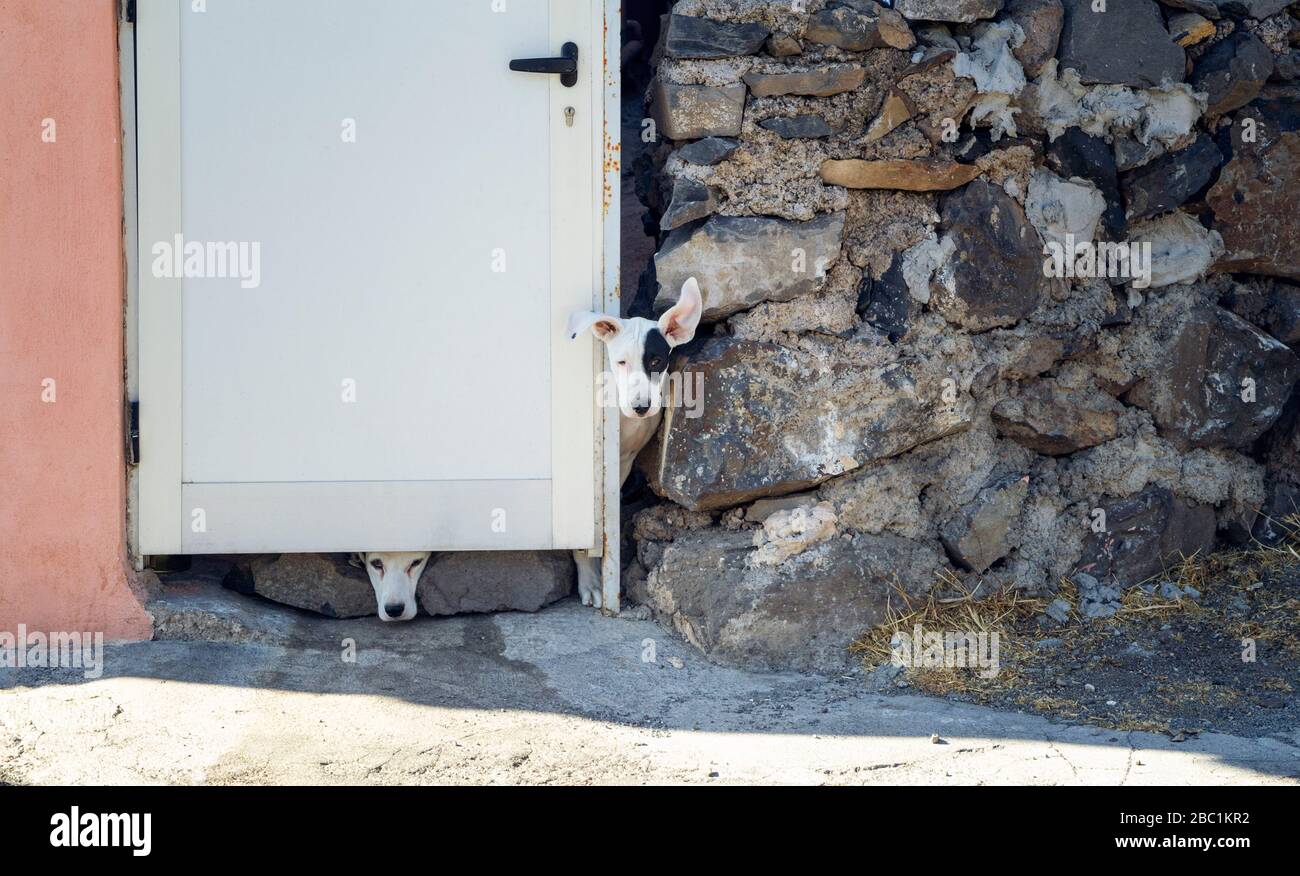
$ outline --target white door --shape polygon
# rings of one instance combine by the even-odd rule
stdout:
[[[601,53],[592,0],[209,0],[199,12],[189,0],[140,0],[136,23],[139,208],[140,552],[147,553],[460,549],[589,548],[595,544],[598,448],[592,345],[568,342],[561,331],[569,311],[597,307],[599,295]],[[513,59],[560,56],[565,42],[577,45],[578,77],[509,70]]]

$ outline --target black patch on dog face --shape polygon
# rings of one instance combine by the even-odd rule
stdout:
[[[644,342],[642,366],[647,376],[666,372],[668,367],[670,347],[666,339],[657,327],[647,333]]]

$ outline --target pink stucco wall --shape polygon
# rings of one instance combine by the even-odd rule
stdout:
[[[0,630],[14,631],[21,622],[31,630],[102,631],[109,638],[148,638],[151,624],[130,586],[125,543],[125,492],[123,434],[123,257],[120,129],[115,0],[0,0],[0,269]],[[56,142],[42,142],[43,119],[54,119]],[[55,380],[55,402],[42,401],[45,379]]]

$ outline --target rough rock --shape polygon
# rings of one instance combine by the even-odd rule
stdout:
[[[1007,18],[1019,25],[1024,35],[1024,41],[1012,50],[1028,76],[1035,77],[1047,60],[1055,56],[1064,19],[1064,11],[1061,0],[1008,0],[1006,7]]]
[[[950,322],[974,331],[1013,325],[1034,311],[1051,287],[1042,269],[1042,242],[1027,221],[1023,209],[1001,189],[979,180],[943,199],[940,231],[950,243],[952,256],[938,268],[931,284],[931,306]]]
[[[715,194],[706,184],[683,177],[675,180],[670,203],[661,218],[660,226],[661,230],[668,231],[710,215],[715,211],[718,203]]]
[[[740,135],[747,88],[742,84],[720,86],[686,85],[670,83],[660,79],[655,89],[652,105],[653,116],[661,133],[672,140],[686,140],[714,136],[735,136]]]
[[[1013,546],[1009,540],[1012,524],[1022,511],[1028,490],[1029,478],[1025,477],[1004,479],[983,489],[974,502],[946,521],[940,528],[940,539],[953,562],[966,570],[983,573],[996,561],[1006,556]]]
[[[769,35],[768,29],[760,24],[723,22],[683,15],[673,14],[668,17],[668,26],[664,40],[664,52],[668,57],[683,59],[713,59],[749,55],[758,52]]]
[[[887,47],[906,50],[913,48],[917,42],[906,20],[896,11],[873,0],[832,0],[831,6],[846,7],[865,18],[875,22],[880,39]],[[864,29],[861,24],[854,29]]]
[[[1077,611],[1080,617],[1085,620],[1099,620],[1114,616],[1122,606],[1123,589],[1114,583],[1104,583],[1086,572],[1078,571],[1070,578],[1078,589],[1079,599]]]
[[[891,89],[885,100],[879,113],[867,129],[866,142],[874,142],[880,139],[910,119],[916,112],[915,107],[909,97],[904,93],[896,89]]]
[[[1263,314],[1263,326],[1272,336],[1294,348],[1300,345],[1300,287],[1278,282],[1274,286]]]
[[[1106,208],[1106,201],[1095,185],[1082,178],[1065,180],[1046,170],[1037,167],[1031,175],[1025,202],[1025,212],[1029,221],[1039,233],[1045,243],[1056,243],[1068,249],[1072,242],[1089,242],[1097,239],[1099,222]]]
[[[1113,153],[1117,170],[1121,172],[1129,171],[1144,165],[1155,158],[1167,152],[1166,144],[1154,139],[1144,143],[1131,136],[1120,136],[1115,138],[1113,146]]]
[[[1108,0],[1104,12],[1094,11],[1094,0],[1064,0],[1064,22],[1057,56],[1061,69],[1074,68],[1084,84],[1101,83],[1121,84],[1136,88],[1154,88],[1166,83],[1183,81],[1185,73],[1184,51],[1171,39],[1166,29],[1158,6],[1154,0]]]
[[[1219,270],[1273,275],[1300,279],[1300,247],[1295,246],[1300,237],[1300,169],[1300,133],[1288,132],[1280,135],[1263,150],[1238,152],[1223,168],[1217,181],[1207,194],[1207,203],[1214,212],[1214,227],[1222,236],[1227,251],[1215,266]]]
[[[1056,598],[1047,607],[1044,612],[1046,616],[1060,624],[1067,623],[1074,608],[1073,604],[1066,599]],[[1059,639],[1055,642],[1059,643]]]
[[[1288,347],[1221,307],[1207,305],[1157,316],[1156,332],[1165,340],[1161,354],[1127,396],[1128,401],[1150,411],[1163,437],[1182,450],[1199,447],[1247,449],[1276,422],[1300,372],[1300,362]]]
[[[1118,435],[1118,418],[1115,403],[1105,404],[1098,398],[1078,397],[1052,381],[1041,381],[1028,387],[1018,396],[1006,398],[997,402],[991,412],[992,420],[1000,435],[1036,452],[1048,455],[1067,454],[1111,440]]]
[[[877,369],[854,363],[853,357],[870,352],[848,341],[816,351],[790,349],[776,344],[714,337],[693,354],[683,368],[703,375],[703,416],[686,418],[667,410],[658,441],[647,453],[650,483],[658,493],[691,510],[717,510],[762,497],[796,493],[874,460],[883,459],[969,427],[971,412],[966,396],[945,402],[942,382],[947,373],[936,364],[923,368],[908,360]]]
[[[242,593],[258,595],[273,601],[336,618],[353,618],[377,614],[376,598],[367,574],[363,569],[350,565],[348,554],[284,554],[277,556],[264,556],[236,564],[223,582],[225,586]]]
[[[893,7],[905,18],[911,20],[969,23],[984,18],[990,18],[996,15],[1003,5],[1003,0],[897,0]]]
[[[921,159],[915,160],[895,159],[873,160],[848,159],[844,160],[827,160],[821,164],[821,174],[823,181],[830,185],[838,185],[853,189],[890,189],[908,191],[945,191],[964,185],[977,177],[981,171],[977,166],[957,163],[946,159]]]
[[[1274,55],[1274,70],[1269,82],[1295,83],[1300,80],[1300,49],[1290,48],[1283,52]]]
[[[856,535],[852,539],[832,538],[777,565],[752,564],[753,547],[748,532],[711,531],[688,534],[665,546],[660,563],[650,571],[645,586],[648,604],[655,614],[713,661],[747,669],[840,672],[857,662],[847,648],[864,630],[882,621],[896,581],[932,581],[943,565],[938,551],[930,545],[892,536]]]
[[[849,51],[859,52],[888,46],[878,27],[878,17],[862,13],[848,6],[837,6],[817,12],[810,17],[803,38],[809,42],[832,46]]]
[[[1207,115],[1214,116],[1222,115],[1246,105],[1258,95],[1273,69],[1273,55],[1258,37],[1246,31],[1238,30],[1209,48],[1196,63],[1191,79],[1192,86],[1198,91],[1208,93]]]
[[[755,532],[753,542],[756,549],[750,557],[750,564],[756,566],[777,565],[821,542],[838,535],[837,517],[831,504],[827,502],[820,502],[812,506],[801,506],[772,513],[764,519],[761,529]]]
[[[867,72],[861,67],[844,65],[819,68],[798,72],[776,73],[749,73],[742,78],[755,97],[764,97],[792,95],[826,97],[855,90],[863,84]]]
[[[417,599],[422,609],[431,616],[513,610],[533,612],[570,594],[576,581],[576,570],[571,554],[563,551],[467,551],[436,554],[417,586]]]
[[[788,34],[773,34],[767,41],[764,48],[767,53],[778,58],[790,57],[802,54],[803,49],[799,40]]]
[[[916,39],[905,19],[898,11],[878,5],[878,30],[882,39],[889,47],[903,50],[910,50],[916,46]]]
[[[1167,23],[1171,38],[1181,46],[1185,48],[1198,44],[1215,35],[1216,29],[1213,23],[1201,15],[1194,12],[1184,12],[1170,16]]]
[[[695,165],[712,166],[717,164],[729,157],[739,148],[739,141],[733,138],[710,137],[689,143],[678,149],[676,153],[682,160]]]
[[[902,258],[896,257],[880,280],[872,280],[869,275],[865,276],[860,286],[856,311],[862,320],[887,336],[893,343],[905,337],[917,305],[907,285],[903,272]]]
[[[1220,11],[1239,16],[1262,20],[1273,16],[1295,1],[1293,0],[1212,0]]]
[[[1081,177],[1093,183],[1104,199],[1106,206],[1101,218],[1109,240],[1122,239],[1127,226],[1118,179],[1118,169],[1113,150],[1103,138],[1090,135],[1075,127],[1071,127],[1049,144],[1045,157],[1047,165],[1063,178]]]
[[[830,136],[836,130],[820,116],[811,114],[806,114],[793,117],[780,117],[763,120],[759,125],[785,139],[817,138]]]
[[[693,275],[699,281],[705,306],[703,320],[712,322],[766,300],[785,301],[816,290],[839,255],[845,218],[843,213],[825,214],[805,223],[764,217],[713,216],[699,227],[677,229],[670,234],[654,260],[660,290],[655,302],[656,310],[665,309],[675,302],[683,283]]]
[[[1270,485],[1268,499],[1262,508],[1250,535],[1265,545],[1275,545],[1294,535],[1300,522],[1300,487],[1283,482],[1277,481]]]
[[[1122,181],[1127,219],[1142,219],[1177,208],[1209,184],[1223,159],[1222,153],[1210,137],[1200,136],[1188,147],[1162,156],[1126,175]]]
[[[1207,553],[1213,546],[1216,526],[1213,508],[1193,503],[1161,487],[1150,487],[1137,495],[1101,504],[1105,512],[1106,532],[1090,533],[1077,568],[1102,581],[1113,580],[1124,586],[1136,585],[1188,557]]]
[[[1158,288],[1170,285],[1191,283],[1202,277],[1223,253],[1224,243],[1218,230],[1208,230],[1193,218],[1182,212],[1175,211],[1132,225],[1129,231],[1130,246],[1150,245],[1151,276],[1149,282],[1150,287]]]

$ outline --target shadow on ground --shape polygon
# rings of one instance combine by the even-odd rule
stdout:
[[[150,606],[164,635],[191,637],[108,646],[103,677],[88,681],[79,670],[7,670],[0,673],[0,780],[10,782],[600,783],[605,782],[1000,783],[1214,784],[1294,781],[1300,770],[1297,737],[1244,739],[1209,733],[1179,743],[1157,734],[1054,724],[1039,716],[923,697],[872,694],[859,673],[840,677],[747,673],[710,664],[679,639],[650,621],[605,617],[569,599],[539,613],[420,619],[404,624],[326,619],[233,593],[203,582],[171,586]]]

